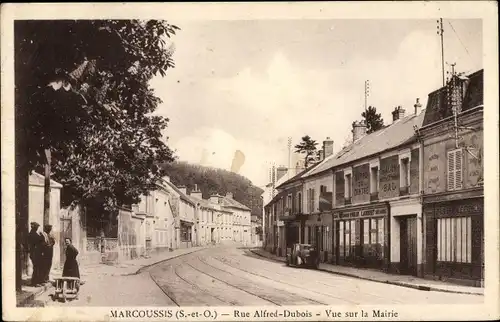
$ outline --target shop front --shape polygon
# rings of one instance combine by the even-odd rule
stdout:
[[[426,229],[426,254],[425,277],[434,279],[451,281],[462,284],[476,286],[483,286],[484,282],[484,197],[463,198],[459,196],[433,196],[424,198],[423,210]]]
[[[307,219],[304,223],[305,224],[304,235],[304,243],[314,245],[320,253],[320,258],[321,262],[332,262],[334,252],[333,249],[333,235],[334,231],[333,229],[332,212],[323,212],[325,213],[309,215]]]
[[[389,247],[389,234],[390,230],[389,215],[389,205],[385,202],[380,204],[354,208],[354,207],[333,213],[333,218],[335,230],[335,255],[333,259],[334,264],[387,270],[389,266],[390,251]]]
[[[291,216],[280,216],[279,219],[283,222],[284,226],[283,228],[284,234],[283,238],[285,242],[284,247],[284,256],[290,253],[292,247],[294,243],[300,243],[300,221],[297,220],[296,216]]]

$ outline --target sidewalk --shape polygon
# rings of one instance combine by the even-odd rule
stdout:
[[[390,274],[370,269],[363,269],[329,264],[325,263],[320,263],[320,270],[335,274],[358,278],[381,283],[390,284],[427,291],[436,291],[463,294],[478,295],[484,295],[484,288],[472,287],[457,285],[440,281],[429,280],[412,276]],[[257,255],[270,259],[283,262],[286,261],[285,257],[280,257],[272,254],[262,249],[252,249],[251,251]]]
[[[80,273],[81,279],[84,283],[91,276],[127,276],[139,274],[143,269],[163,261],[169,260],[174,258],[205,249],[213,246],[203,246],[201,247],[195,247],[180,249],[176,249],[170,252],[163,252],[159,254],[156,254],[148,258],[141,258],[125,261],[115,264],[97,264],[85,266],[80,266]],[[16,293],[17,305],[26,307],[30,306],[43,305],[43,303],[37,303],[37,299],[43,294],[53,290],[53,286],[49,283],[40,287],[34,287],[28,286],[29,278],[25,282],[26,286],[22,286],[22,291]],[[62,276],[62,268],[58,269],[53,269],[51,272],[51,279]]]

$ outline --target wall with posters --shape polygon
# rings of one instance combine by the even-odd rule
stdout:
[[[370,172],[369,163],[367,163],[353,168],[353,182],[352,193],[353,191],[352,200],[352,204],[356,203],[369,202],[370,200]]]
[[[398,155],[394,155],[380,160],[379,183],[379,199],[384,199],[391,198],[399,196],[400,179],[399,166],[399,159]]]

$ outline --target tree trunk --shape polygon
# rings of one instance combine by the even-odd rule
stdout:
[[[29,215],[28,211],[29,199],[29,172],[27,164],[27,158],[26,134],[24,130],[22,113],[16,107],[15,120],[15,171],[15,224],[16,228],[15,233],[16,244],[15,249],[15,261],[16,291],[20,291],[22,287],[22,274],[27,262],[27,239],[29,228]]]
[[[51,187],[50,183],[51,163],[51,153],[50,149],[45,149],[46,161],[45,167],[44,190],[44,205],[43,224],[44,226],[49,224],[50,222],[50,205]]]

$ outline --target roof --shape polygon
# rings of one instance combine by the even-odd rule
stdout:
[[[189,196],[185,194],[177,187],[174,184],[167,180],[161,179],[161,183],[164,184],[165,184],[171,188],[177,193],[179,194],[180,198],[181,199],[189,203],[194,206],[196,206],[196,202],[193,201]]]
[[[413,114],[405,117],[380,130],[366,135],[360,139],[346,147],[337,153],[328,157],[315,168],[304,175],[303,177],[307,177],[315,175],[336,167],[386,151],[396,148],[404,144],[412,142],[416,140],[414,126],[421,127],[424,117],[424,111],[418,115]]]
[[[446,93],[447,95],[446,87],[441,87],[441,88],[429,94],[428,98],[423,126],[425,126],[439,121],[447,117],[452,116],[452,109],[447,106]],[[466,90],[462,104],[462,112],[463,112],[483,104],[483,74],[483,70],[479,70],[467,76],[468,80],[468,84]]]
[[[285,185],[288,184],[292,183],[297,181],[303,177],[310,171],[314,169],[328,159],[328,158],[320,162],[315,163],[308,168],[305,169],[300,172],[291,178],[287,180],[281,184],[276,187],[276,188],[280,188]]]
[[[30,175],[29,178],[29,185],[36,186],[44,186],[45,184],[45,177],[42,175],[38,173],[33,171]],[[63,188],[62,184],[59,183],[51,179],[50,182],[50,186],[54,188]]]
[[[215,210],[217,210],[214,204],[212,204],[209,200],[197,198],[190,195],[186,196],[192,201],[195,203],[199,204],[203,207]]]
[[[235,208],[248,211],[250,211],[252,210],[248,207],[231,198],[222,196],[224,197],[222,197],[223,206]]]

